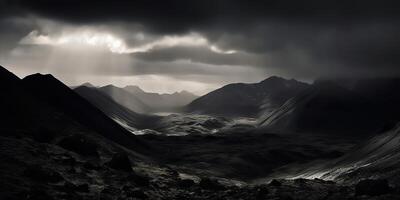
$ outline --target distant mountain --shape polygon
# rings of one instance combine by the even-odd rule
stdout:
[[[88,82],[83,83],[81,86],[92,87],[94,88],[95,86],[92,84]]]
[[[80,85],[74,86],[70,86],[71,89],[73,89],[77,88],[81,86],[91,87],[92,88],[96,88],[96,86],[95,86],[89,82],[86,82]]]
[[[198,96],[186,91],[177,92],[170,94],[149,93],[144,91],[137,86],[127,86],[123,88],[123,89],[133,94],[139,99],[143,102],[147,102],[145,103],[151,108],[152,112],[171,112],[176,111],[182,107],[188,104],[192,101],[198,97]]]
[[[380,106],[358,93],[342,87],[332,82],[326,81],[314,83],[311,87],[295,97],[288,100],[280,107],[272,112],[267,114],[260,118],[260,126],[267,129],[276,131],[285,132],[331,133],[344,134],[350,134],[355,135],[361,133],[370,133],[375,132],[385,123],[381,118],[385,115],[380,110]]]
[[[129,85],[131,86],[127,86],[122,89],[124,89],[129,92],[134,93],[132,94],[141,93],[147,93],[139,87],[137,86]]]
[[[61,82],[51,75],[34,74],[24,78],[21,82],[23,86],[24,90],[20,92],[33,97],[39,101],[39,103],[35,105],[39,114],[46,114],[50,118],[57,118],[58,114],[44,112],[47,108],[39,104],[44,103],[47,105],[80,124],[88,130],[93,131],[112,141],[131,149],[140,149],[145,145],[132,134],[107,116],[101,111]],[[43,126],[50,126],[54,123],[44,121]],[[69,124],[65,121],[58,126],[66,126]]]
[[[97,89],[84,86],[81,86],[73,90],[78,94],[83,97],[121,125],[122,126],[131,131],[135,131],[141,129],[154,128],[152,125],[156,124],[160,117],[154,116],[150,116],[136,113],[122,106],[116,102],[110,97]]]
[[[139,113],[146,113],[150,112],[151,108],[147,103],[148,102],[145,103],[135,95],[121,88],[112,85],[108,85],[103,87],[98,88],[99,90],[100,91],[107,95],[119,104],[131,110],[132,111]]]
[[[267,113],[280,106],[287,100],[292,97],[297,95],[308,87],[309,85],[295,80],[288,80],[274,76],[260,82],[252,84],[236,83],[227,85],[198,98],[185,107],[187,111],[204,114],[210,114],[222,116],[237,117],[256,117],[261,113]]]

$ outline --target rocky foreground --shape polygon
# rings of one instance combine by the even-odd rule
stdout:
[[[54,138],[42,130],[38,132],[16,131],[3,131],[0,138],[0,199],[36,199],[40,200],[61,199],[207,199],[400,199],[400,192],[395,188],[391,188],[385,180],[366,180],[354,185],[342,185],[332,181],[299,179],[293,180],[273,180],[272,182],[259,185],[241,184],[233,184],[228,181],[212,177],[184,176],[177,171],[167,166],[159,166],[147,158],[137,154],[114,143],[105,143],[102,137],[95,134],[87,136],[83,134],[75,133],[58,138]]]

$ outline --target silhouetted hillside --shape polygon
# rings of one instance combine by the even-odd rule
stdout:
[[[359,94],[337,85],[332,82],[325,81],[313,84],[310,88],[285,102],[282,106],[270,113],[260,118],[260,126],[267,129],[283,132],[331,133],[356,135],[360,133],[369,133],[376,132],[385,123],[381,120],[379,106]]]
[[[196,99],[187,106],[186,110],[190,112],[235,117],[255,117],[261,113],[267,113],[280,106],[287,100],[307,88],[307,84],[293,80],[288,80],[277,77],[271,77],[258,83],[250,84],[239,83],[231,84],[225,86]]]
[[[135,130],[140,129],[153,128],[159,118],[160,117],[154,116],[150,116],[136,113],[120,105],[107,95],[101,92],[97,88],[92,88],[81,86],[73,90],[77,93],[83,97],[94,105],[110,117],[120,123],[123,123],[123,125],[129,127],[130,129],[134,128]]]
[[[145,103],[134,95],[129,92],[128,92],[121,88],[113,86],[114,85],[109,85],[102,87],[98,88],[100,91],[107,95],[111,98],[116,102],[125,107],[135,112],[141,113],[145,113],[150,112],[151,108]]]
[[[84,126],[95,131],[105,137],[115,142],[130,148],[135,148],[140,149],[144,145],[135,136],[112,120],[101,111],[61,82],[59,81],[51,75],[34,74],[26,77],[22,81],[22,83],[30,95],[64,113]]]

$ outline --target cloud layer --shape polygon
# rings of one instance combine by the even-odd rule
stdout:
[[[193,81],[197,84],[204,84],[204,88],[217,87],[230,82],[255,82],[272,75],[309,80],[326,77],[400,76],[400,11],[393,1],[315,1],[229,1],[225,0],[199,1],[168,0],[164,1],[83,1],[71,0],[52,1],[48,0],[32,1],[25,0],[13,1],[0,1],[0,58],[3,65],[8,65],[23,73],[38,71],[55,73],[62,77],[85,76],[99,75],[103,78],[107,76],[161,76],[171,81]],[[65,82],[76,83],[72,78],[65,78]],[[184,89],[182,84],[177,84],[175,90]]]

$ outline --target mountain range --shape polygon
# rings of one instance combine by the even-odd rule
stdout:
[[[163,94],[146,92],[137,86],[130,85],[122,88],[111,85],[100,87],[94,87],[91,83],[86,83],[80,86],[84,86],[97,89],[98,90],[112,99],[119,104],[137,113],[148,113],[171,112],[177,112],[181,111],[183,107],[192,101],[198,97],[191,93],[186,91],[176,92],[169,94]]]
[[[143,102],[147,102],[146,103],[153,111],[154,112],[168,112],[179,111],[180,108],[188,104],[192,101],[198,97],[198,96],[184,90],[180,92],[176,92],[169,94],[150,93],[144,91],[137,86],[127,86],[123,88],[123,89],[133,94],[139,99]]]
[[[10,72],[0,66],[1,85],[4,95],[1,99],[1,107],[3,114],[1,119],[4,124],[0,129],[13,130],[33,130],[44,131],[44,129],[51,133],[52,138],[63,135],[81,132],[91,132],[94,134],[98,134],[118,144],[131,148],[135,148],[137,150],[144,149],[145,144],[125,129],[111,119],[96,107],[51,75],[34,74],[26,77],[21,80]]]
[[[293,80],[288,80],[273,76],[258,83],[248,84],[240,83],[230,84],[222,87],[196,99],[189,104],[185,108],[187,112],[233,117],[258,117],[262,112],[265,113],[270,112],[283,104],[288,99],[295,96],[307,88],[308,84]]]
[[[395,79],[381,79],[380,81],[370,80],[362,80],[356,81],[356,85],[350,88],[343,87],[333,81],[317,81],[306,90],[294,97],[289,99],[281,106],[273,111],[259,118],[259,125],[264,130],[283,132],[331,133],[338,134],[348,134],[350,135],[378,133],[381,128],[399,120],[400,116],[398,111],[400,106],[396,103],[399,99],[397,92],[400,87],[400,82]]]
[[[361,80],[349,85],[338,84],[333,81],[317,81],[312,84],[272,77],[256,84],[234,84],[223,87],[193,101],[187,108],[190,112],[163,117],[134,112],[133,108],[143,101],[133,94],[133,90],[140,92],[139,88],[130,87],[131,93],[127,89],[110,86],[102,88],[80,86],[72,90],[51,75],[34,74],[21,79],[0,66],[1,111],[0,144],[0,199],[112,199],[116,197],[123,199],[135,198],[144,199],[156,199],[160,197],[175,199],[194,196],[198,199],[281,199],[285,198],[314,199],[370,199],[370,195],[384,195],[390,199],[398,199],[399,176],[398,166],[399,116],[398,95],[399,83],[398,79]],[[268,184],[253,184],[253,181],[280,172],[289,167],[294,167],[301,173],[290,180],[275,180]],[[368,189],[380,190],[374,193],[359,193],[364,186],[360,180],[371,178],[385,179],[381,181],[368,180]],[[134,133],[143,129],[152,129],[149,134],[135,135]],[[242,117],[254,117],[256,121],[246,120]],[[138,104],[132,105],[131,98],[136,98]],[[217,109],[213,101],[225,109]],[[304,133],[326,133],[324,135]],[[298,165],[310,166],[305,169]]]

